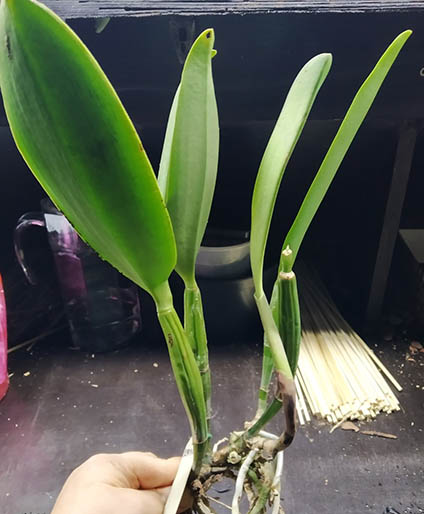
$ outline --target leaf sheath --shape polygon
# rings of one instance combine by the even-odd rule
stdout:
[[[172,303],[172,296],[168,284],[164,283],[156,292],[157,315],[166,340],[172,367],[178,389],[190,423],[193,438],[194,458],[194,472],[198,473],[203,463],[207,458],[209,450],[209,434],[205,402],[201,376],[188,339]]]
[[[184,327],[195,357],[199,370],[202,379],[203,389],[207,412],[207,418],[210,419],[211,415],[211,375],[209,366],[209,362],[206,330],[202,304],[201,293],[197,286],[193,288],[185,288],[184,295]]]

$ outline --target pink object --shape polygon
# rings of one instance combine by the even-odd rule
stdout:
[[[7,367],[7,330],[6,307],[3,285],[1,275],[0,276],[0,400],[4,397],[8,389],[9,381]]]

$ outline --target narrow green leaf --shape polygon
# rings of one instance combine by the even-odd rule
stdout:
[[[304,200],[292,226],[283,244],[283,248],[290,246],[292,252],[291,267],[293,265],[305,234],[323,199],[339,167],[377,94],[384,80],[396,58],[412,31],[408,30],[400,34],[387,49],[378,62],[357,93],[328,151]]]
[[[158,184],[166,205],[168,198],[169,187],[170,167],[170,162],[175,126],[175,120],[179,97],[180,85],[179,85],[174,96],[169,115],[165,135],[162,151],[158,176]]]
[[[98,34],[102,33],[106,27],[109,23],[111,18],[109,17],[104,17],[100,18],[97,18],[95,21],[95,32]]]
[[[151,291],[167,279],[175,264],[176,252],[171,223],[152,169],[136,132],[115,92],[96,61],[84,45],[65,23],[43,5],[31,0],[2,0],[0,10],[0,81],[6,112],[15,141],[26,162],[53,201],[64,213],[82,236],[100,255],[141,286]]]
[[[275,127],[269,141],[260,165],[255,185],[252,202],[251,243],[251,265],[257,295],[263,290],[262,279],[263,264],[266,244],[275,203],[280,183],[288,162],[302,131],[317,94],[329,71],[332,59],[330,54],[320,54],[309,61],[300,71],[290,89]]]
[[[196,258],[209,216],[215,185],[218,161],[219,139],[218,117],[212,76],[211,61],[213,55],[214,33],[212,29],[207,29],[195,41],[187,57],[182,74],[181,82],[174,99],[169,118],[159,170],[159,184],[171,217],[177,245],[177,262],[176,269],[186,282],[192,283],[194,279],[194,270]]]

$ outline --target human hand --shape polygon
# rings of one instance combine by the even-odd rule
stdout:
[[[169,490],[178,469],[180,458],[161,459],[150,453],[133,452],[118,454],[101,454],[93,456],[73,471],[66,481],[58,497],[51,514],[162,514]]]

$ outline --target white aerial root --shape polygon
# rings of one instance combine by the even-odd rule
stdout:
[[[275,473],[272,485],[272,489],[274,494],[272,501],[272,514],[278,514],[280,509],[281,489],[281,483],[283,467],[284,455],[283,451],[277,452],[276,460],[276,464]]]
[[[226,436],[215,443],[212,450],[213,454],[217,452],[220,445],[225,442],[229,440],[228,439]]]
[[[281,487],[282,472],[283,470],[284,452],[282,451],[277,453],[276,460],[275,472],[272,485],[272,491],[273,495],[272,502],[272,514],[278,514],[280,509],[280,505],[281,493],[280,495]],[[268,432],[264,431],[260,431],[259,435],[266,438],[274,440],[278,439],[278,436]]]
[[[279,439],[277,438],[279,437],[274,434],[261,430],[258,435],[270,439],[275,440]]]
[[[235,490],[232,503],[232,514],[240,514],[239,505],[243,490],[243,485],[249,468],[255,458],[258,451],[257,449],[252,449],[248,454],[246,458],[240,468],[237,478],[235,486]]]

